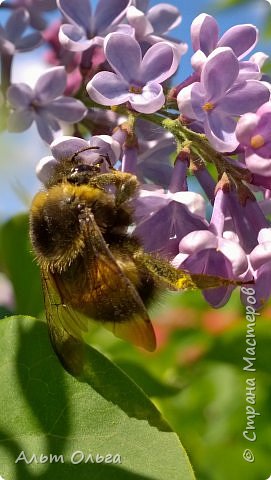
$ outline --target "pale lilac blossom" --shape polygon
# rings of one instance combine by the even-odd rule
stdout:
[[[103,39],[109,32],[113,31],[124,17],[128,6],[130,5],[130,0],[99,0],[93,14],[90,0],[80,0],[80,3],[73,0],[57,0],[57,6],[69,23],[65,23],[60,27],[59,36],[60,41],[66,49],[76,52],[82,52],[95,45],[103,46]]]
[[[60,122],[76,123],[83,119],[87,112],[86,108],[82,102],[74,98],[63,95],[66,85],[67,76],[64,67],[54,67],[41,74],[33,90],[29,85],[22,83],[13,84],[8,88],[7,97],[12,109],[8,121],[8,130],[12,132],[20,132],[26,130],[35,122],[40,136],[45,142],[50,143],[61,129]]]
[[[197,71],[201,71],[209,55],[218,47],[230,47],[239,60],[246,56],[254,47],[258,40],[258,30],[254,25],[248,24],[236,25],[228,29],[219,39],[219,27],[214,17],[203,12],[194,19],[191,25],[191,36],[192,46],[195,52],[191,59],[192,67]]]
[[[27,10],[23,8],[19,8],[14,10],[8,18],[4,27],[0,26],[0,53],[3,55],[7,55],[11,56],[18,52],[23,52],[30,51],[39,46],[42,42],[42,38],[40,33],[36,32],[26,33],[30,24],[30,16]]]
[[[239,143],[235,135],[237,117],[249,111],[254,112],[264,103],[268,101],[270,97],[269,89],[261,82],[257,80],[249,80],[237,82],[240,68],[238,60],[230,47],[220,47],[213,51],[209,56],[202,70],[200,82],[196,82],[182,89],[177,96],[177,101],[181,114],[190,119],[194,119],[200,121],[203,125],[205,134],[214,148],[221,152],[231,152],[235,150]]]
[[[247,168],[253,173],[265,177],[271,177],[271,134],[270,136],[271,128],[271,101],[265,103],[258,109],[256,113],[245,113],[240,119],[237,125],[236,132],[236,137],[245,150],[245,160]]]
[[[56,0],[14,0],[14,5],[18,7],[24,7],[28,11],[30,18],[29,20],[32,27],[38,30],[43,30],[47,24],[46,20],[43,16],[44,13],[56,9]]]
[[[165,42],[161,42],[154,45],[147,51],[143,58],[139,43],[133,38],[128,35],[117,33],[112,33],[107,36],[104,43],[104,49],[106,58],[114,72],[105,71],[97,73],[89,82],[86,87],[89,95],[94,101],[103,105],[119,105],[128,102],[134,110],[144,113],[154,113],[162,107],[165,101],[165,97],[161,83],[171,77],[177,71],[179,60],[179,56],[173,46]]]
[[[133,5],[128,7],[126,16],[129,24],[133,29],[133,34],[144,50],[146,50],[149,46],[161,41],[165,41],[172,42],[181,55],[187,52],[187,44],[169,36],[168,33],[179,25],[182,19],[179,11],[175,6],[165,3],[158,4],[148,9],[148,2],[141,9]]]

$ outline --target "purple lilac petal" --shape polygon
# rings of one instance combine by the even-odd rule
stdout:
[[[237,243],[231,240],[226,239],[222,238],[218,238],[218,251],[220,251],[230,260],[234,276],[238,276],[244,273],[248,269],[248,264],[247,257],[242,247]]]
[[[193,84],[186,87],[182,89],[179,93],[177,97],[178,106],[181,114],[188,118],[193,119],[197,119],[201,121],[205,120],[206,115],[202,108],[205,102],[205,92],[202,85],[198,82],[194,82]]]
[[[255,135],[259,134],[264,138],[265,142],[265,143],[264,147],[260,148],[257,149],[258,153],[262,154],[262,148],[265,148],[265,146],[269,145],[271,140],[270,136],[271,128],[271,109],[269,112],[265,113],[259,118],[259,122],[256,129],[255,130]],[[271,104],[270,102],[270,106],[271,108]],[[269,154],[271,153],[270,151]]]
[[[179,10],[174,6],[169,4],[163,3],[159,3],[161,4],[156,5],[149,9],[146,16],[151,23],[156,34],[162,34],[178,26],[181,22],[181,16]]]
[[[209,228],[205,221],[201,216],[193,214],[190,210],[190,208],[179,200],[174,200],[175,195],[168,196],[162,193],[154,195],[144,196],[137,202],[136,207],[135,218],[140,220],[135,229],[135,235],[141,238],[145,249],[150,252],[158,252],[166,257],[178,255],[178,248],[179,240],[190,232],[196,230],[201,230]],[[142,208],[140,208],[143,200],[145,214],[142,218]],[[200,196],[194,193],[194,201]],[[183,196],[188,192],[183,192]],[[191,202],[191,195],[189,197]]]
[[[234,26],[227,30],[218,42],[217,46],[221,47],[225,46],[230,47],[238,58],[242,58],[253,49],[256,44],[258,40],[258,29],[254,25],[248,24]]]
[[[56,119],[71,123],[75,123],[80,121],[84,117],[87,112],[87,108],[83,104],[82,102],[76,99],[69,97],[64,96],[57,99],[50,103],[47,107],[47,111],[53,115]]]
[[[148,84],[143,87],[141,94],[130,94],[129,99],[131,105],[136,111],[147,114],[153,113],[159,110],[164,105],[165,99],[162,86],[157,83],[153,83],[149,82]]]
[[[257,115],[261,116],[267,113],[269,114],[271,111],[271,103],[269,102],[265,102],[267,103],[262,104],[258,110],[257,111]]]
[[[140,71],[140,77],[144,83],[151,81],[160,83],[164,81],[174,74],[178,68],[179,60],[177,54],[174,49],[171,45],[163,42],[161,42],[156,44],[149,48],[144,57],[141,64]]]
[[[114,32],[115,32],[128,35],[134,37],[135,37],[135,27],[134,29],[131,25],[125,24],[119,24],[114,27]]]
[[[108,61],[114,71],[130,84],[134,82],[135,85],[139,85],[140,75],[140,66],[142,59],[141,49],[138,42],[132,37],[117,33],[112,33],[105,38],[104,47],[105,54]]]
[[[229,152],[233,151],[237,148],[238,144],[235,133],[236,124],[236,120],[218,111],[214,110],[208,115],[208,121],[205,122],[204,126],[206,135],[209,139],[214,147],[221,152]]]
[[[253,112],[257,110],[260,106],[269,100],[270,96],[270,92],[266,85],[259,81],[255,80],[248,80],[241,84],[234,85],[228,92],[227,94],[219,103],[220,108],[226,113],[233,115],[241,115],[248,112]]]
[[[145,251],[159,253],[166,256],[170,255],[174,256],[178,254],[178,249],[179,239],[181,238],[191,231],[204,228],[204,222],[197,216],[192,215],[186,206],[177,202],[166,202],[165,206],[154,213],[144,221],[137,225],[134,232],[142,241]]]
[[[262,76],[262,74],[259,67],[255,62],[249,61],[239,61],[239,69],[238,82],[242,82],[243,81],[252,79],[256,80],[260,80]]]
[[[267,222],[258,205],[257,202],[248,199],[244,206],[241,205],[236,194],[230,191],[226,196],[227,208],[231,217],[233,225],[233,229],[236,233],[239,239],[240,244],[246,253],[250,253],[258,243],[257,237],[260,230],[265,227]],[[250,227],[253,223],[253,228]]]
[[[63,136],[59,139],[54,140],[50,146],[51,151],[53,156],[56,160],[60,162],[64,160],[73,156],[78,151],[88,147],[89,143],[85,140],[80,138],[69,136]]]
[[[201,71],[205,63],[207,58],[205,54],[200,50],[198,50],[192,55],[191,60],[191,64],[192,68],[196,71]]]
[[[218,41],[218,36],[219,32],[218,29],[218,25],[216,21],[212,16],[202,13],[194,19],[191,25],[191,36],[192,44],[194,51],[200,50],[207,56],[215,49]]]
[[[16,49],[21,52],[25,52],[30,51],[34,48],[38,47],[42,42],[42,38],[39,32],[34,32],[16,41]]]
[[[29,13],[23,8],[18,8],[12,13],[8,19],[5,27],[7,38],[15,44],[16,44],[17,41],[22,35],[28,26],[29,24]]]
[[[13,132],[21,132],[27,130],[31,125],[34,119],[34,114],[33,110],[29,109],[27,110],[18,110],[10,113],[7,124],[8,131]]]
[[[130,0],[99,0],[95,12],[95,28],[97,32],[104,32],[107,28],[120,22],[124,17],[126,12],[126,8],[130,5]]]
[[[70,158],[76,153],[78,152],[78,158],[80,157],[84,163],[91,163],[93,159],[95,159],[101,155],[109,155],[112,166],[119,159],[120,151],[120,146],[118,142],[107,135],[92,136],[89,141],[75,137],[68,136],[64,136],[59,139],[56,139],[50,146],[52,154],[57,161],[61,161],[65,159]],[[89,147],[96,147],[93,149]]]
[[[91,16],[92,14],[91,9],[91,5],[89,0],[80,0],[79,4],[73,0],[57,0],[57,5],[65,17],[73,24],[83,27],[86,32],[89,32],[91,25]]]
[[[260,244],[266,242],[270,242],[270,247],[271,245],[271,228],[262,228],[259,233],[258,238],[258,240]]]
[[[201,80],[207,95],[208,101],[215,102],[225,95],[225,92],[232,86],[238,75],[239,71],[239,65],[238,60],[230,48],[226,47],[222,48],[218,48],[209,55],[208,60],[205,64],[202,70]]]
[[[230,261],[220,252],[213,249],[207,249],[203,252],[199,252],[189,257],[182,263],[181,268],[184,268],[193,273],[197,273],[213,275],[218,275],[224,278],[233,278],[232,270]],[[207,302],[211,304],[213,307],[218,308],[224,305],[229,299],[234,287],[230,286],[226,287],[220,287],[213,289],[202,291],[203,295]]]
[[[268,55],[263,52],[257,52],[250,57],[250,62],[252,62],[256,64],[259,68],[260,69],[262,68],[264,64],[267,60],[269,57]]]
[[[260,267],[254,274],[255,278],[255,285],[253,285],[253,290],[254,288],[255,294],[254,295],[257,301],[253,307],[257,310],[263,307],[269,298],[271,293],[271,262],[268,262]],[[241,290],[241,294],[240,294],[243,305],[247,305],[247,295]]]
[[[260,267],[268,262],[271,262],[271,242],[267,241],[256,246],[249,256],[252,267],[255,270],[259,269]]]
[[[130,25],[128,25],[134,28],[136,38],[140,40],[141,39],[150,34],[153,33],[153,28],[151,24],[144,13],[133,6],[130,6],[127,11],[127,19]]]
[[[34,98],[34,93],[32,89],[29,85],[22,83],[17,83],[19,84],[14,84],[9,87],[7,93],[7,98],[12,107],[17,108],[26,108],[31,102]]]
[[[142,11],[145,12],[146,12],[148,7],[149,1],[150,0],[134,0],[134,3],[136,7],[137,8]]]
[[[146,184],[148,185],[143,185],[139,192],[139,196],[135,199],[135,219],[138,224],[147,219],[154,213],[159,211],[159,209],[167,205],[168,200],[165,195],[164,190],[159,186],[151,184]]]
[[[207,249],[217,248],[217,237],[211,232],[207,230],[201,231],[193,231],[187,235],[181,240],[179,245],[179,249],[181,253],[192,254],[195,252],[200,251]]]
[[[36,98],[40,103],[45,104],[51,101],[62,94],[66,86],[67,75],[64,67],[60,66],[61,67],[54,67],[49,69],[43,74],[39,78],[37,82],[34,90]]]
[[[253,173],[259,175],[266,178],[271,177],[271,158],[266,159],[258,155],[250,148],[248,148],[246,152],[246,157],[245,159],[247,168]],[[265,184],[264,179],[258,179],[261,180],[254,184],[258,184],[264,186],[265,186]],[[266,185],[266,189],[270,187],[270,182],[269,181]]]
[[[94,101],[103,105],[118,105],[125,102],[129,100],[130,93],[129,92],[129,86],[118,76],[112,72],[105,72],[100,72],[93,77],[87,85],[86,88],[89,95]]]
[[[220,308],[224,306],[229,301],[231,294],[235,288],[234,286],[228,286],[226,287],[220,287],[212,289],[205,290],[202,292],[205,299],[213,308]]]
[[[41,159],[38,163],[36,167],[36,174],[38,179],[45,185],[53,174],[58,163],[53,156],[46,156]]]
[[[259,116],[255,113],[245,113],[239,120],[237,124],[236,131],[236,135],[239,142],[244,145],[248,146],[250,145],[251,137],[252,136],[257,125],[259,121]]]
[[[93,40],[88,40],[86,37],[85,32],[80,26],[74,25],[65,24],[60,27],[59,32],[59,40],[62,45],[67,49],[74,52],[80,52],[85,50],[89,48],[93,44]]]
[[[104,155],[108,154],[110,157],[111,164],[114,165],[119,158],[120,157],[121,149],[119,142],[110,136],[106,135],[101,135],[97,136],[92,136],[89,141],[89,145],[92,146],[96,146],[100,147],[98,151],[99,151],[99,154],[104,154]]]
[[[39,111],[39,113],[35,115],[35,120],[40,137],[47,143],[50,144],[54,139],[54,134],[53,132],[60,130],[60,126],[58,124],[58,128],[56,128],[56,122],[52,119],[50,119],[49,115],[45,112]]]

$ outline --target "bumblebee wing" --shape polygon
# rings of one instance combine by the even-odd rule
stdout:
[[[154,351],[156,344],[155,335],[148,314],[142,301],[134,286],[120,268],[106,244],[98,226],[95,221],[91,212],[87,212],[85,218],[81,220],[81,234],[84,244],[81,261],[76,270],[71,270],[64,273],[51,273],[43,272],[43,285],[49,330],[52,343],[57,354],[64,365],[66,352],[63,346],[68,336],[70,343],[84,340],[88,342],[89,319],[100,322],[106,328],[113,332],[117,336],[149,351]]]
[[[80,318],[80,314],[71,308],[63,302],[61,294],[56,285],[53,275],[46,271],[42,271],[42,282],[46,315],[50,339],[54,350],[65,369],[74,375],[79,375],[82,370],[84,363],[84,346],[80,338],[80,332],[84,323]]]
[[[88,217],[88,222],[83,223],[83,232],[85,245],[86,265],[90,258],[91,260],[89,267],[87,271],[89,288],[92,305],[95,305],[96,316],[90,312],[90,317],[102,322],[103,326],[110,330],[117,336],[149,351],[153,351],[156,346],[155,334],[147,312],[143,303],[135,287],[123,272],[108,247],[91,213]]]

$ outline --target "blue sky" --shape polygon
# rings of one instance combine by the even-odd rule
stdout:
[[[38,136],[34,126],[29,130],[21,134],[12,135],[7,133],[0,134],[1,162],[0,167],[0,220],[6,218],[15,212],[25,210],[27,202],[40,187],[39,183],[35,177],[35,165],[41,157],[50,154],[49,150]],[[219,24],[222,33],[234,24],[243,23],[253,23],[261,29],[266,14],[271,7],[266,0],[256,0],[252,3],[248,2],[241,7],[231,10],[220,12],[215,7],[219,2],[212,3],[207,0],[168,0],[168,2],[177,6],[181,11],[183,19],[181,24],[173,34],[190,44],[190,26],[192,21],[198,14],[205,12],[215,16]],[[37,72],[33,71],[31,65],[42,57],[38,51],[34,54],[20,54],[16,60],[16,81],[20,81],[37,76]],[[190,57],[192,52],[190,47],[189,52],[183,58],[176,79],[180,81],[190,74]],[[263,50],[270,55],[271,51],[270,44],[259,43],[257,50]],[[0,22],[4,23],[6,16],[6,11],[0,10]],[[17,191],[25,192],[26,202],[24,203]],[[151,1],[152,5],[161,2]]]

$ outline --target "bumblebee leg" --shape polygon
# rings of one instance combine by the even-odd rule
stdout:
[[[97,186],[98,187],[103,188],[109,185],[115,185],[116,189],[116,204],[117,206],[121,204],[132,197],[136,191],[138,187],[138,181],[136,176],[129,173],[122,172],[114,170],[112,173],[106,173],[95,177],[89,181],[89,185]]]
[[[233,285],[233,286],[244,285],[243,281],[234,280],[214,275],[198,274],[193,274],[181,269],[177,269],[174,267],[166,260],[153,256],[142,251],[136,251],[133,256],[135,263],[144,265],[155,278],[157,282],[172,290],[184,290],[188,289],[191,290],[200,289],[200,290],[217,288],[219,287]],[[245,283],[254,283],[253,280]]]

